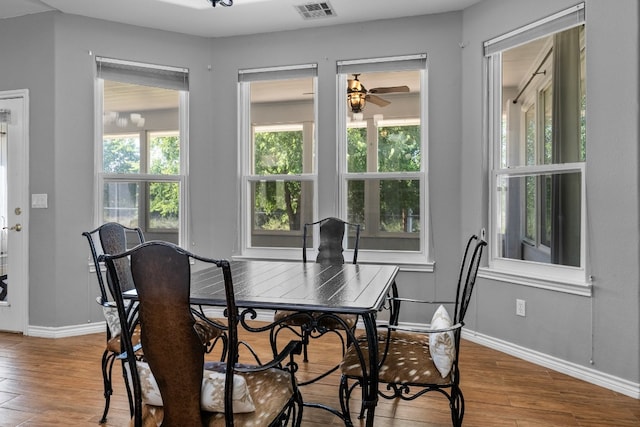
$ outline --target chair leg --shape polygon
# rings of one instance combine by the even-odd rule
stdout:
[[[308,361],[308,347],[309,343],[310,333],[307,327],[303,325],[302,330],[302,334],[303,356],[303,362],[307,363]]]
[[[458,387],[454,386],[451,391],[450,404],[451,411],[452,423],[455,427],[459,427],[462,426],[463,416],[464,418],[464,398],[461,391]]]
[[[130,416],[134,416],[135,409],[134,406],[134,397],[131,388],[133,385],[129,383],[128,377],[126,371],[125,364],[127,363],[126,359],[121,360],[122,364],[122,368],[124,381],[128,399],[130,412]]]
[[[113,364],[115,360],[115,354],[109,351],[110,350],[105,350],[102,357],[102,370],[104,390],[105,404],[103,414],[98,424],[102,424],[106,423],[110,404],[110,398],[113,392],[111,379],[112,377],[112,370]]]
[[[351,392],[348,385],[348,379],[343,375],[340,380],[339,391],[339,397],[343,419],[346,427],[352,427],[349,401]]]

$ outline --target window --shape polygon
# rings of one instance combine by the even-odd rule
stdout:
[[[112,221],[131,227],[139,226],[145,233],[147,239],[159,239],[179,243],[185,232],[184,215],[184,199],[186,180],[186,162],[184,154],[186,147],[186,122],[185,118],[188,84],[188,70],[169,67],[164,67],[96,57],[98,98],[103,102],[98,102],[97,111],[102,127],[100,143],[96,153],[98,160],[97,223]]]
[[[485,51],[488,67],[490,139],[492,143],[490,185],[492,190],[491,213],[491,254],[490,267],[524,277],[535,277],[553,282],[585,285],[585,223],[586,102],[585,69],[584,3],[485,43]]]
[[[239,71],[239,86],[241,113],[241,136],[242,210],[241,243],[243,255],[250,256],[299,258],[302,235],[302,223],[314,221],[314,193],[316,186],[315,148],[316,132],[316,107],[315,94],[317,66],[311,65],[244,70]]]
[[[359,251],[361,260],[399,262],[425,265],[428,261],[427,244],[427,171],[426,108],[426,55],[347,61],[337,63],[340,92],[346,95],[340,99],[338,108],[340,125],[339,158],[341,177],[340,211],[349,221],[362,224]],[[353,100],[354,96],[363,96],[365,101]]]

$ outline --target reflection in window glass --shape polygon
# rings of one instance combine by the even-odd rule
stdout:
[[[552,249],[549,245],[537,245],[533,242],[522,239],[519,231],[510,225],[514,218],[520,217],[523,213],[519,210],[522,205],[502,206],[501,210],[497,212],[498,224],[505,246],[500,249],[501,256],[518,253],[518,259],[546,263],[559,264],[569,266],[579,266],[579,253],[567,253],[553,254]],[[540,174],[524,176],[499,176],[498,181],[502,191],[510,192],[517,191],[525,182],[542,183],[547,187],[555,186],[560,187],[571,187],[574,197],[579,198],[582,190],[580,173],[558,173],[554,174]],[[578,233],[570,236],[564,243],[572,247],[580,247],[582,237]],[[551,242],[553,237],[551,234],[553,229],[550,217],[546,221],[543,237],[547,242]],[[581,208],[578,203],[575,214],[579,217]]]
[[[129,227],[137,227],[139,218],[138,213],[139,187],[139,183],[117,181],[119,182],[105,182],[103,193],[103,222],[116,222]]]

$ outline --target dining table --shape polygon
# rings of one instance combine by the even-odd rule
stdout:
[[[232,260],[230,264],[236,305],[239,310],[239,319],[244,326],[249,327],[245,319],[254,319],[258,310],[286,310],[323,316],[340,321],[338,314],[356,314],[363,324],[368,349],[378,349],[377,318],[379,311],[389,309],[391,322],[398,308],[388,305],[389,296],[397,297],[396,279],[399,269],[397,265],[375,264],[329,264],[263,260]],[[201,306],[226,307],[225,284],[222,269],[215,267],[198,268],[196,264],[192,269],[190,299],[192,304]],[[368,361],[362,360],[363,381],[362,386],[362,399],[366,426],[373,427],[378,395],[378,351],[368,351]],[[305,402],[305,406],[326,409],[342,419],[346,426],[352,426],[348,411],[329,407],[325,405]],[[358,346],[360,341],[349,328],[345,328],[348,343]],[[136,299],[136,293],[135,289],[124,293],[125,298]],[[278,326],[266,326],[260,330]]]
[[[241,321],[247,316],[254,319],[256,310],[290,310],[302,312],[311,312],[338,319],[337,313],[358,315],[364,328],[369,349],[378,349],[376,320],[379,312],[385,308],[394,311],[387,304],[389,295],[397,296],[396,279],[399,269],[396,265],[360,264],[327,264],[284,261],[235,260],[230,262],[236,304],[239,308]],[[191,300],[193,304],[222,307],[226,305],[224,282],[221,269],[214,267],[200,269],[194,268],[191,280]],[[368,363],[364,362],[363,401],[366,426],[373,426],[378,396],[378,353],[370,350]],[[345,411],[329,408],[324,405],[305,402],[305,406],[317,407],[328,410],[341,418],[347,426],[353,425]],[[353,331],[347,330],[346,334],[351,334],[347,342],[358,346],[359,340],[353,335]]]

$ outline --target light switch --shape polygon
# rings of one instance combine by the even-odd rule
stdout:
[[[34,208],[48,208],[48,195],[46,194],[32,194],[32,198],[31,207]]]

